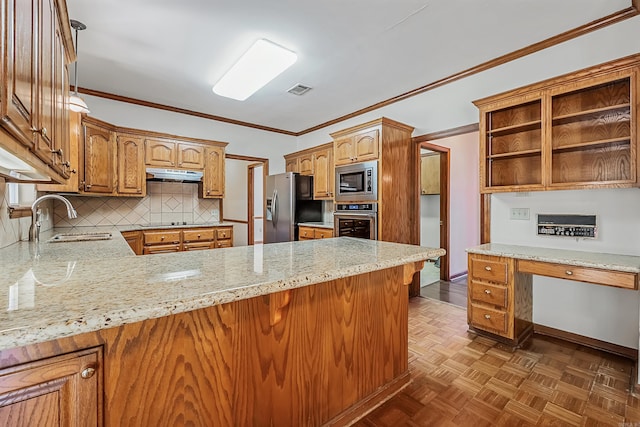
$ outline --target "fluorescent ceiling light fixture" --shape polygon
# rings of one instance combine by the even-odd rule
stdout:
[[[297,61],[297,54],[265,39],[259,39],[250,48],[213,87],[213,92],[219,95],[241,101],[245,100]]]

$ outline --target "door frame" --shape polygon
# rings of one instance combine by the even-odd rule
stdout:
[[[450,149],[427,142],[427,140],[420,138],[415,138],[416,146],[416,156],[417,162],[416,173],[418,188],[416,197],[419,201],[420,196],[421,149],[424,148],[439,153],[440,159],[440,247],[446,250],[446,255],[442,256],[440,260],[440,280],[449,281],[450,277],[449,262],[450,257],[449,253],[450,239],[450,209],[449,205],[450,183]],[[416,218],[420,219],[420,203],[416,203]],[[418,220],[418,229],[420,234],[420,220]]]
[[[247,166],[248,181],[247,202],[248,245],[254,245],[254,223],[253,218],[254,203],[253,199],[254,191],[254,185],[253,180],[255,167],[259,166],[263,166],[263,195],[265,194],[266,188],[266,178],[269,172],[269,159],[249,156],[229,154],[225,154],[225,159],[229,159],[255,162]],[[263,213],[262,217],[264,218],[266,209],[266,200],[263,196],[263,205],[262,209]],[[263,242],[264,240],[264,227],[263,229]]]

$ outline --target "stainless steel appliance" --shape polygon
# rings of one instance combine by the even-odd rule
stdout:
[[[378,165],[378,161],[371,161],[335,167],[335,202],[377,201]]]
[[[339,237],[343,236],[377,240],[377,203],[355,203],[351,204],[336,204],[334,215],[334,236]]]
[[[266,183],[266,202],[265,243],[283,242],[297,240],[298,228],[298,223],[322,221],[322,201],[313,199],[313,177],[300,175],[296,173],[288,172],[286,173],[267,176]]]

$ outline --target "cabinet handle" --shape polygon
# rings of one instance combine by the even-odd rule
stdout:
[[[566,273],[568,275],[573,275],[573,272],[569,270],[567,270]]]
[[[484,292],[484,293],[488,295],[492,293],[491,292],[489,289],[485,289]]]
[[[485,266],[485,270],[488,271],[492,271],[492,268],[489,266]]]
[[[92,377],[95,373],[95,369],[91,367],[86,367],[81,373],[81,377],[84,379],[88,379]]]
[[[485,314],[484,317],[486,319],[491,319],[491,316],[489,314]]]

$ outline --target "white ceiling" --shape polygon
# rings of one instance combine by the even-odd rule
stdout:
[[[540,41],[630,6],[631,0],[328,0],[258,0],[236,1],[186,0],[67,0],[69,17],[83,22],[88,28],[79,34],[78,72],[79,86],[91,89],[294,132],[298,132],[385,100],[505,54]],[[258,38],[266,38],[297,52],[298,62],[247,100],[240,102],[215,95],[210,88],[245,50]],[[285,92],[297,82],[314,88],[300,97]]]

